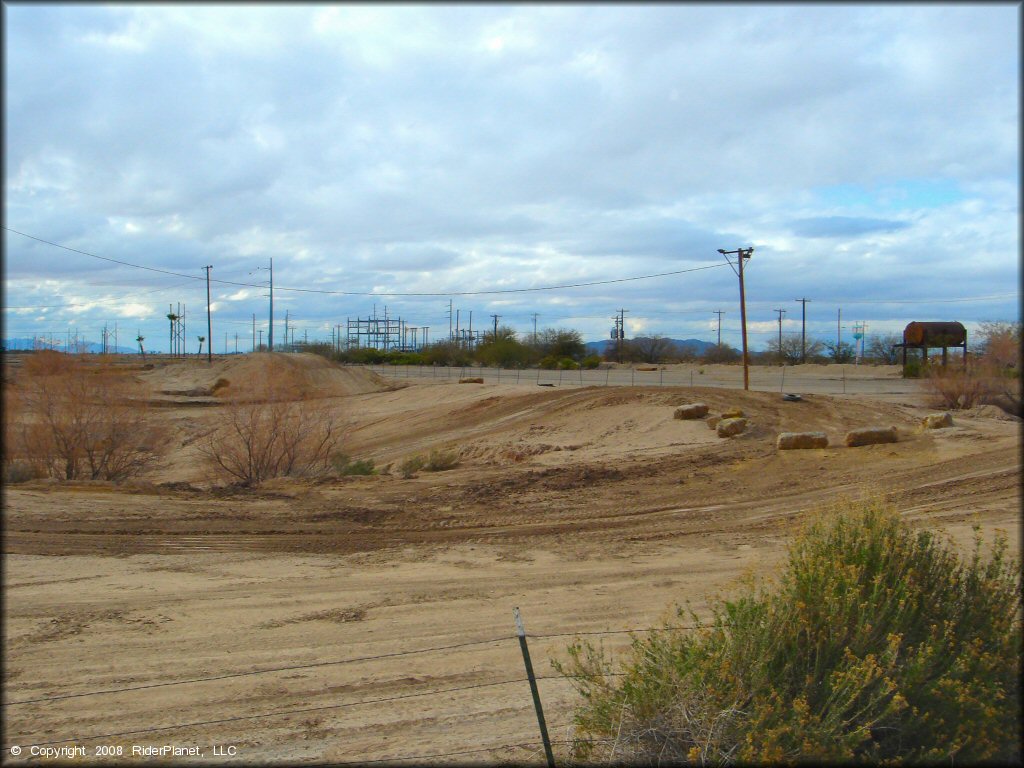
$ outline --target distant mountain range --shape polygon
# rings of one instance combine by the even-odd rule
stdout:
[[[8,351],[30,350],[38,348],[44,349],[48,346],[43,339],[22,338],[2,339],[2,349]],[[79,347],[83,353],[101,353],[103,349],[102,344],[91,342],[79,342]],[[138,347],[129,347],[108,345],[108,353],[115,354],[127,354],[138,353]],[[60,338],[54,337],[54,349],[61,352],[65,351],[65,344],[66,338]]]
[[[679,348],[684,348],[688,347],[693,350],[695,354],[701,355],[708,349],[717,346],[713,343],[691,338],[692,339],[666,339]],[[608,348],[608,344],[615,344],[613,339],[606,340],[586,342],[585,346],[589,352],[600,355],[604,353]],[[625,341],[633,341],[637,339],[626,339]]]

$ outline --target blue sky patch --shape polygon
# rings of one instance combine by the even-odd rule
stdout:
[[[814,238],[843,237],[852,237],[879,232],[892,232],[906,229],[910,223],[903,221],[863,217],[830,216],[808,218],[796,220],[791,225],[791,231],[798,236]]]
[[[924,179],[911,179],[882,184],[867,186],[845,184],[821,189],[816,193],[820,201],[824,206],[863,209],[898,211],[940,207],[963,200],[967,197],[955,181],[947,179],[930,180]]]

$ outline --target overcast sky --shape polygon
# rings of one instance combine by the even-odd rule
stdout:
[[[1018,320],[1020,273],[1020,8],[1017,4],[730,5],[58,5],[6,3],[5,8],[5,337],[74,331],[98,342],[102,326],[118,324],[120,346],[132,346],[140,330],[149,349],[168,349],[168,304],[184,303],[190,352],[206,332],[205,266],[211,264],[214,350],[251,348],[253,312],[266,340],[268,264],[273,258],[275,341],[282,340],[286,310],[300,340],[331,337],[331,325],[385,311],[429,332],[431,341],[448,337],[450,300],[462,326],[508,325],[526,335],[536,327],[576,328],[589,340],[608,338],[613,314],[625,308],[627,334],[715,340],[721,315],[723,341],[739,346],[739,280],[717,249],[755,248],[745,274],[751,347],[758,350],[778,332],[776,309],[785,309],[783,331],[800,332],[801,298],[806,298],[808,334],[834,340],[841,308],[844,340],[861,321],[870,333],[900,331],[910,320]],[[38,242],[24,235],[150,270],[139,269]]]

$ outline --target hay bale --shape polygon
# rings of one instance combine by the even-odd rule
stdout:
[[[745,414],[741,408],[737,407],[733,407],[723,412],[722,418],[744,418]]]
[[[708,413],[709,409],[707,405],[703,403],[692,403],[682,405],[677,408],[674,413],[674,418],[687,420],[692,419],[704,418]]]
[[[747,419],[740,417],[735,418],[723,419],[718,422],[716,429],[719,437],[730,437],[741,433],[746,429]]]
[[[474,383],[483,384],[485,380],[481,377],[468,377],[466,378],[460,378],[458,383],[463,384],[467,384]]]
[[[953,426],[953,419],[949,412],[937,413],[928,414],[922,421],[922,427],[925,429],[935,429],[949,427]]]
[[[861,428],[849,431],[845,437],[845,445],[848,447],[856,447],[875,444],[888,443],[895,443],[898,439],[895,425],[888,427],[869,427]]]
[[[723,418],[721,415],[711,415],[706,418],[707,425],[711,429],[716,429],[718,424]]]
[[[777,448],[780,450],[825,448],[828,444],[828,440],[827,435],[823,432],[785,432],[778,435],[777,442]]]

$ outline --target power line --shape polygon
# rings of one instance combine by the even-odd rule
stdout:
[[[951,303],[983,301],[1015,297],[1019,296],[1019,290],[1014,292],[981,296],[940,299],[908,299],[874,300],[827,299],[818,299],[818,303],[826,303],[846,305],[875,304],[918,304]],[[751,306],[769,306],[773,301],[751,302]]]
[[[419,296],[426,297],[506,294],[556,290],[612,284],[671,276],[721,267],[723,264],[712,264],[704,266],[653,274],[588,282],[526,288],[498,289],[475,291],[413,292],[360,292],[276,286],[276,290],[329,295],[370,296]],[[98,255],[72,248],[9,228],[3,227],[7,231],[56,247],[106,261],[122,265],[202,281],[200,277],[149,267]],[[226,285],[259,288],[267,286],[226,280],[214,279],[210,282]]]
[[[184,281],[170,285],[139,293],[112,298],[97,299],[89,301],[49,305],[17,306],[6,306],[2,308],[6,310],[44,309],[87,306],[93,304],[97,304],[115,302],[124,302],[126,298],[142,295],[146,295],[169,290],[185,285]]]

